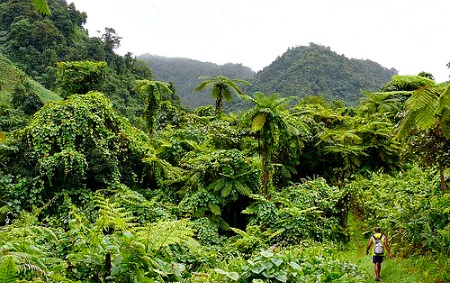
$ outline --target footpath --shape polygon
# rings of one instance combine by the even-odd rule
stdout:
[[[363,222],[350,215],[348,222],[348,228],[350,235],[350,241],[344,250],[340,253],[339,257],[343,260],[356,264],[370,275],[370,279],[366,282],[375,282],[374,264],[371,261],[371,256],[365,254],[368,241],[368,239],[364,237],[364,232],[372,230],[370,227],[365,227]],[[404,259],[395,256],[395,243],[390,242],[394,257],[392,259],[386,258],[382,264],[381,276],[382,282],[387,283],[431,283],[429,278],[434,276],[427,276],[424,271],[419,269],[417,265],[417,260]]]

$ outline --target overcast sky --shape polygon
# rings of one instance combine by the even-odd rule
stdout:
[[[86,27],[91,36],[98,36],[104,32],[105,27],[114,28],[118,36],[122,37],[121,46],[116,52],[120,54],[132,53],[136,56],[146,53],[170,57],[183,57],[220,64],[231,63],[240,63],[257,71],[270,64],[290,47],[307,45],[311,42],[329,47],[336,52],[350,58],[369,59],[389,68],[394,68],[404,75],[415,75],[422,71],[431,72],[439,83],[448,80],[450,72],[446,65],[450,60],[450,22],[448,18],[450,11],[450,1],[446,0],[285,0],[156,0],[67,0],[68,3],[73,2],[78,10],[86,12],[88,16]]]

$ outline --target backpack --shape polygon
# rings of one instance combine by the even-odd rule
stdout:
[[[381,233],[378,238],[377,235],[375,235],[373,236],[375,241],[374,248],[373,250],[375,255],[377,256],[381,256],[384,255],[384,246],[381,240],[382,236]]]

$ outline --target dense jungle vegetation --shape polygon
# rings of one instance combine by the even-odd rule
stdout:
[[[113,52],[121,41],[112,28],[106,28],[103,36],[90,38],[82,26],[88,16],[63,0],[48,0],[51,14],[40,14],[42,1],[0,0],[0,282],[291,282],[373,282],[373,267],[365,253],[365,247],[374,227],[379,225],[389,237],[395,258],[383,262],[383,282],[450,282],[450,197],[447,187],[450,145],[450,84],[434,82],[432,74],[423,72],[415,76],[394,75],[375,89],[362,91],[358,104],[350,105],[341,100],[329,101],[321,95],[292,96],[279,92],[246,91],[252,87],[244,78],[207,74],[194,86],[192,95],[208,95],[215,104],[190,110],[181,103],[174,83],[157,80],[148,67],[130,54],[119,56]],[[243,101],[241,110],[226,112],[223,107],[233,101]]]

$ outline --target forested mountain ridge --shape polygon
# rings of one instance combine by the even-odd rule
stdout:
[[[148,54],[144,54],[136,57],[145,62],[150,68],[155,78],[162,81],[173,82],[184,104],[191,107],[196,108],[199,106],[213,104],[214,100],[209,95],[202,93],[193,93],[193,91],[200,83],[199,77],[206,76],[214,77],[220,75],[232,78],[237,78],[245,80],[251,79],[256,74],[253,70],[241,64],[234,64],[230,63],[222,65],[185,58],[173,58]]]
[[[372,91],[377,90],[388,81],[398,72],[394,69],[388,69],[370,60],[350,59],[331,50],[330,48],[311,43],[309,46],[301,46],[290,48],[283,54],[262,70],[256,73],[249,68],[238,64],[228,64],[220,66],[213,63],[184,58],[170,58],[146,54],[137,57],[147,63],[156,77],[161,80],[174,82],[178,92],[184,103],[192,107],[214,103],[212,99],[206,95],[193,94],[192,90],[200,83],[199,77],[223,75],[232,78],[242,79],[251,82],[252,86],[243,88],[250,94],[259,91],[266,93],[279,92],[283,97],[292,96],[300,98],[308,96],[322,96],[329,102],[336,100],[342,100],[349,105],[356,105],[362,96],[361,90]],[[242,107],[239,99],[226,106],[230,110],[235,110]]]
[[[328,47],[310,43],[310,46],[301,46],[290,48],[282,55],[277,58],[274,62],[257,73],[251,81],[253,86],[252,91],[260,90],[265,93],[278,92],[285,96],[295,96],[300,98],[308,96],[322,96],[329,102],[336,100],[342,100],[349,105],[356,105],[362,96],[361,90],[372,91],[376,91],[383,85],[390,80],[392,76],[398,73],[396,69],[388,69],[375,62],[370,60],[350,59],[333,51]]]

